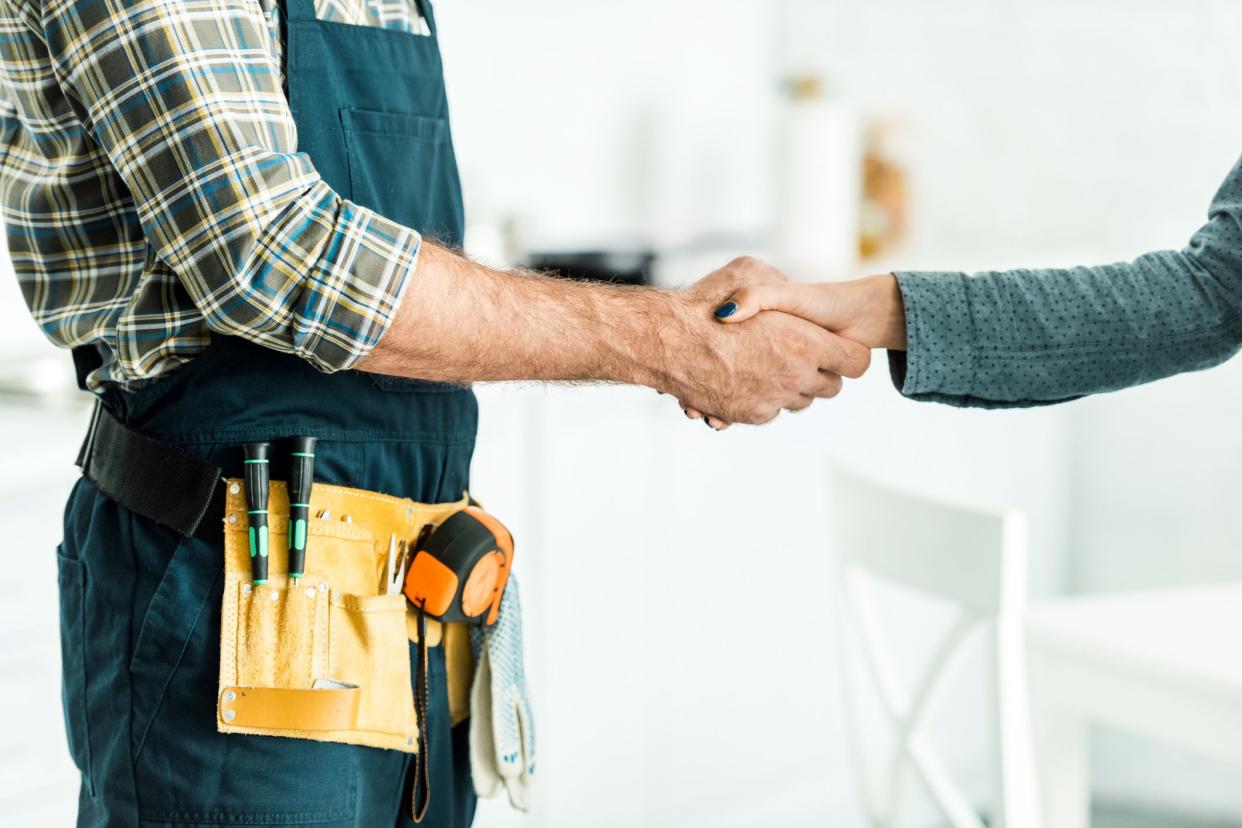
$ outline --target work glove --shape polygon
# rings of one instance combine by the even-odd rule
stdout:
[[[498,619],[495,625],[471,628],[471,640],[475,664],[475,673],[471,693],[470,751],[474,788],[480,798],[492,798],[503,786],[513,807],[525,811],[528,807],[528,794],[535,768],[535,744],[534,723],[524,673],[520,602],[517,581],[511,575],[501,602]]]

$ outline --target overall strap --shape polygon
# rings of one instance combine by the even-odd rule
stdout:
[[[315,9],[314,0],[286,0],[286,12],[289,20],[317,20]],[[437,29],[431,4],[428,0],[413,0],[423,18],[427,23],[432,35],[436,37]]]
[[[414,0],[423,18],[426,22],[430,30],[433,37],[437,37],[437,28],[430,0]]]
[[[286,12],[289,20],[316,20],[314,0],[286,0]]]

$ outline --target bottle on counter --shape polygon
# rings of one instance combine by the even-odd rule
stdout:
[[[793,75],[782,84],[783,96],[780,126],[777,141],[774,251],[776,262],[792,278],[809,282],[853,277],[858,262],[862,151],[858,118],[853,107],[844,98],[827,93],[818,74]]]

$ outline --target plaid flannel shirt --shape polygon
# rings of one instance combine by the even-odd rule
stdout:
[[[236,335],[307,360],[324,372],[349,368],[369,353],[390,324],[417,261],[419,234],[341,197],[323,182],[307,156],[297,152],[295,126],[283,89],[277,0],[0,0],[0,195],[10,256],[30,311],[48,338],[64,348],[93,342],[104,346],[105,364],[88,378],[92,388],[108,381],[129,388],[175,369],[206,348],[213,333]],[[415,31],[422,24],[413,0],[317,0],[317,14],[326,20]]]

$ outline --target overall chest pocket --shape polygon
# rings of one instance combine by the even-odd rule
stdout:
[[[345,140],[351,196],[354,201],[411,228],[432,239],[456,239],[464,222],[459,177],[447,119],[344,107],[340,113]]]

